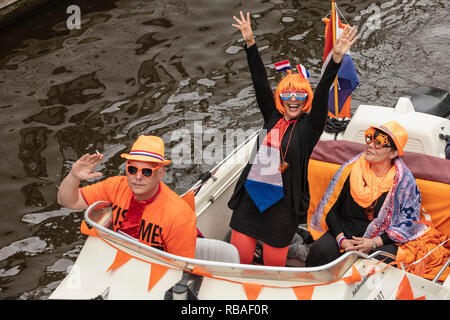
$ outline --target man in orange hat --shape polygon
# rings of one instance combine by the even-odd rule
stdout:
[[[101,177],[101,172],[92,172],[104,156],[100,154],[85,154],[75,162],[69,174],[63,179],[58,192],[58,203],[68,208],[76,210],[85,210],[90,205],[98,201],[108,201],[112,203],[113,213],[113,230],[123,232],[151,246],[173,254],[191,258],[195,257],[195,247],[197,234],[196,225],[196,215],[189,205],[167,186],[162,182],[165,172],[165,166],[172,162],[164,158],[164,143],[161,137],[141,135],[133,145],[129,154],[124,153],[120,156],[127,159],[126,170],[126,176],[119,176],[111,177],[101,182],[80,188],[80,181]]]

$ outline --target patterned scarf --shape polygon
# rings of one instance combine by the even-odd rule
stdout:
[[[421,199],[421,195],[414,178],[412,174],[400,158],[394,160],[395,174],[392,186],[387,195],[377,217],[370,222],[363,237],[372,239],[384,232],[395,242],[400,243],[404,243],[415,239],[423,234],[426,230],[426,225],[416,222],[420,221]],[[335,187],[339,185],[342,187],[343,183],[353,169],[356,160],[363,156],[362,152],[342,165],[333,177],[328,187],[316,208],[311,218],[309,226],[312,230],[323,233],[328,229],[325,218],[333,203],[329,203],[331,198],[336,200],[341,190]]]

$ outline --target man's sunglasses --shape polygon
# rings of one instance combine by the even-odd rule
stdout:
[[[375,149],[379,149],[383,147],[387,148],[393,146],[389,144],[388,136],[389,135],[378,132],[373,128],[370,128],[365,131],[365,141],[368,145],[374,141],[374,145]]]
[[[306,99],[308,95],[306,92],[285,91],[284,92],[283,90],[280,94],[280,97],[281,99],[286,101],[291,99],[293,95],[297,100],[301,101]]]
[[[149,178],[153,175],[154,172],[163,166],[163,165],[158,166],[154,168],[142,168],[127,164],[127,173],[134,176],[135,175],[140,171],[143,176]]]

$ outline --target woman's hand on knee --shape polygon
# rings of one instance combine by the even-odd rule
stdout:
[[[359,243],[359,242],[353,239],[344,239],[341,244],[341,248],[345,250],[346,251],[355,251],[357,250],[356,247]]]
[[[374,248],[373,241],[372,239],[365,238],[361,237],[357,237],[353,236],[353,241],[355,241],[355,246],[354,244],[353,250],[359,251],[365,253],[369,253]]]

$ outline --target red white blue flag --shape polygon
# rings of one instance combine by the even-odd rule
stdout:
[[[283,198],[284,194],[283,189],[283,182],[280,170],[280,148],[281,140],[288,127],[291,122],[281,118],[271,130],[264,138],[262,143],[252,163],[251,168],[244,186],[250,196],[260,212],[263,212],[271,206]]]
[[[291,69],[290,65],[290,61],[288,60],[283,60],[285,61],[281,61],[274,64],[276,71],[279,72],[284,70]]]
[[[305,67],[301,64],[300,64],[296,66],[298,71],[303,77],[303,78],[308,79],[309,77],[309,73]]]
[[[338,77],[338,114],[336,114],[335,102],[334,83],[330,89],[328,105],[329,116],[342,118],[345,117],[350,118],[351,93],[356,88],[359,83],[359,80],[356,72],[355,67],[349,52],[344,55],[337,77]],[[330,18],[325,18],[322,20],[326,23],[325,32],[325,43],[323,59],[322,75],[325,70],[328,63],[332,57],[333,49],[333,23],[336,27],[336,39],[344,32],[345,26],[341,22],[337,13],[337,5],[335,4],[336,8],[334,18],[332,14]]]

